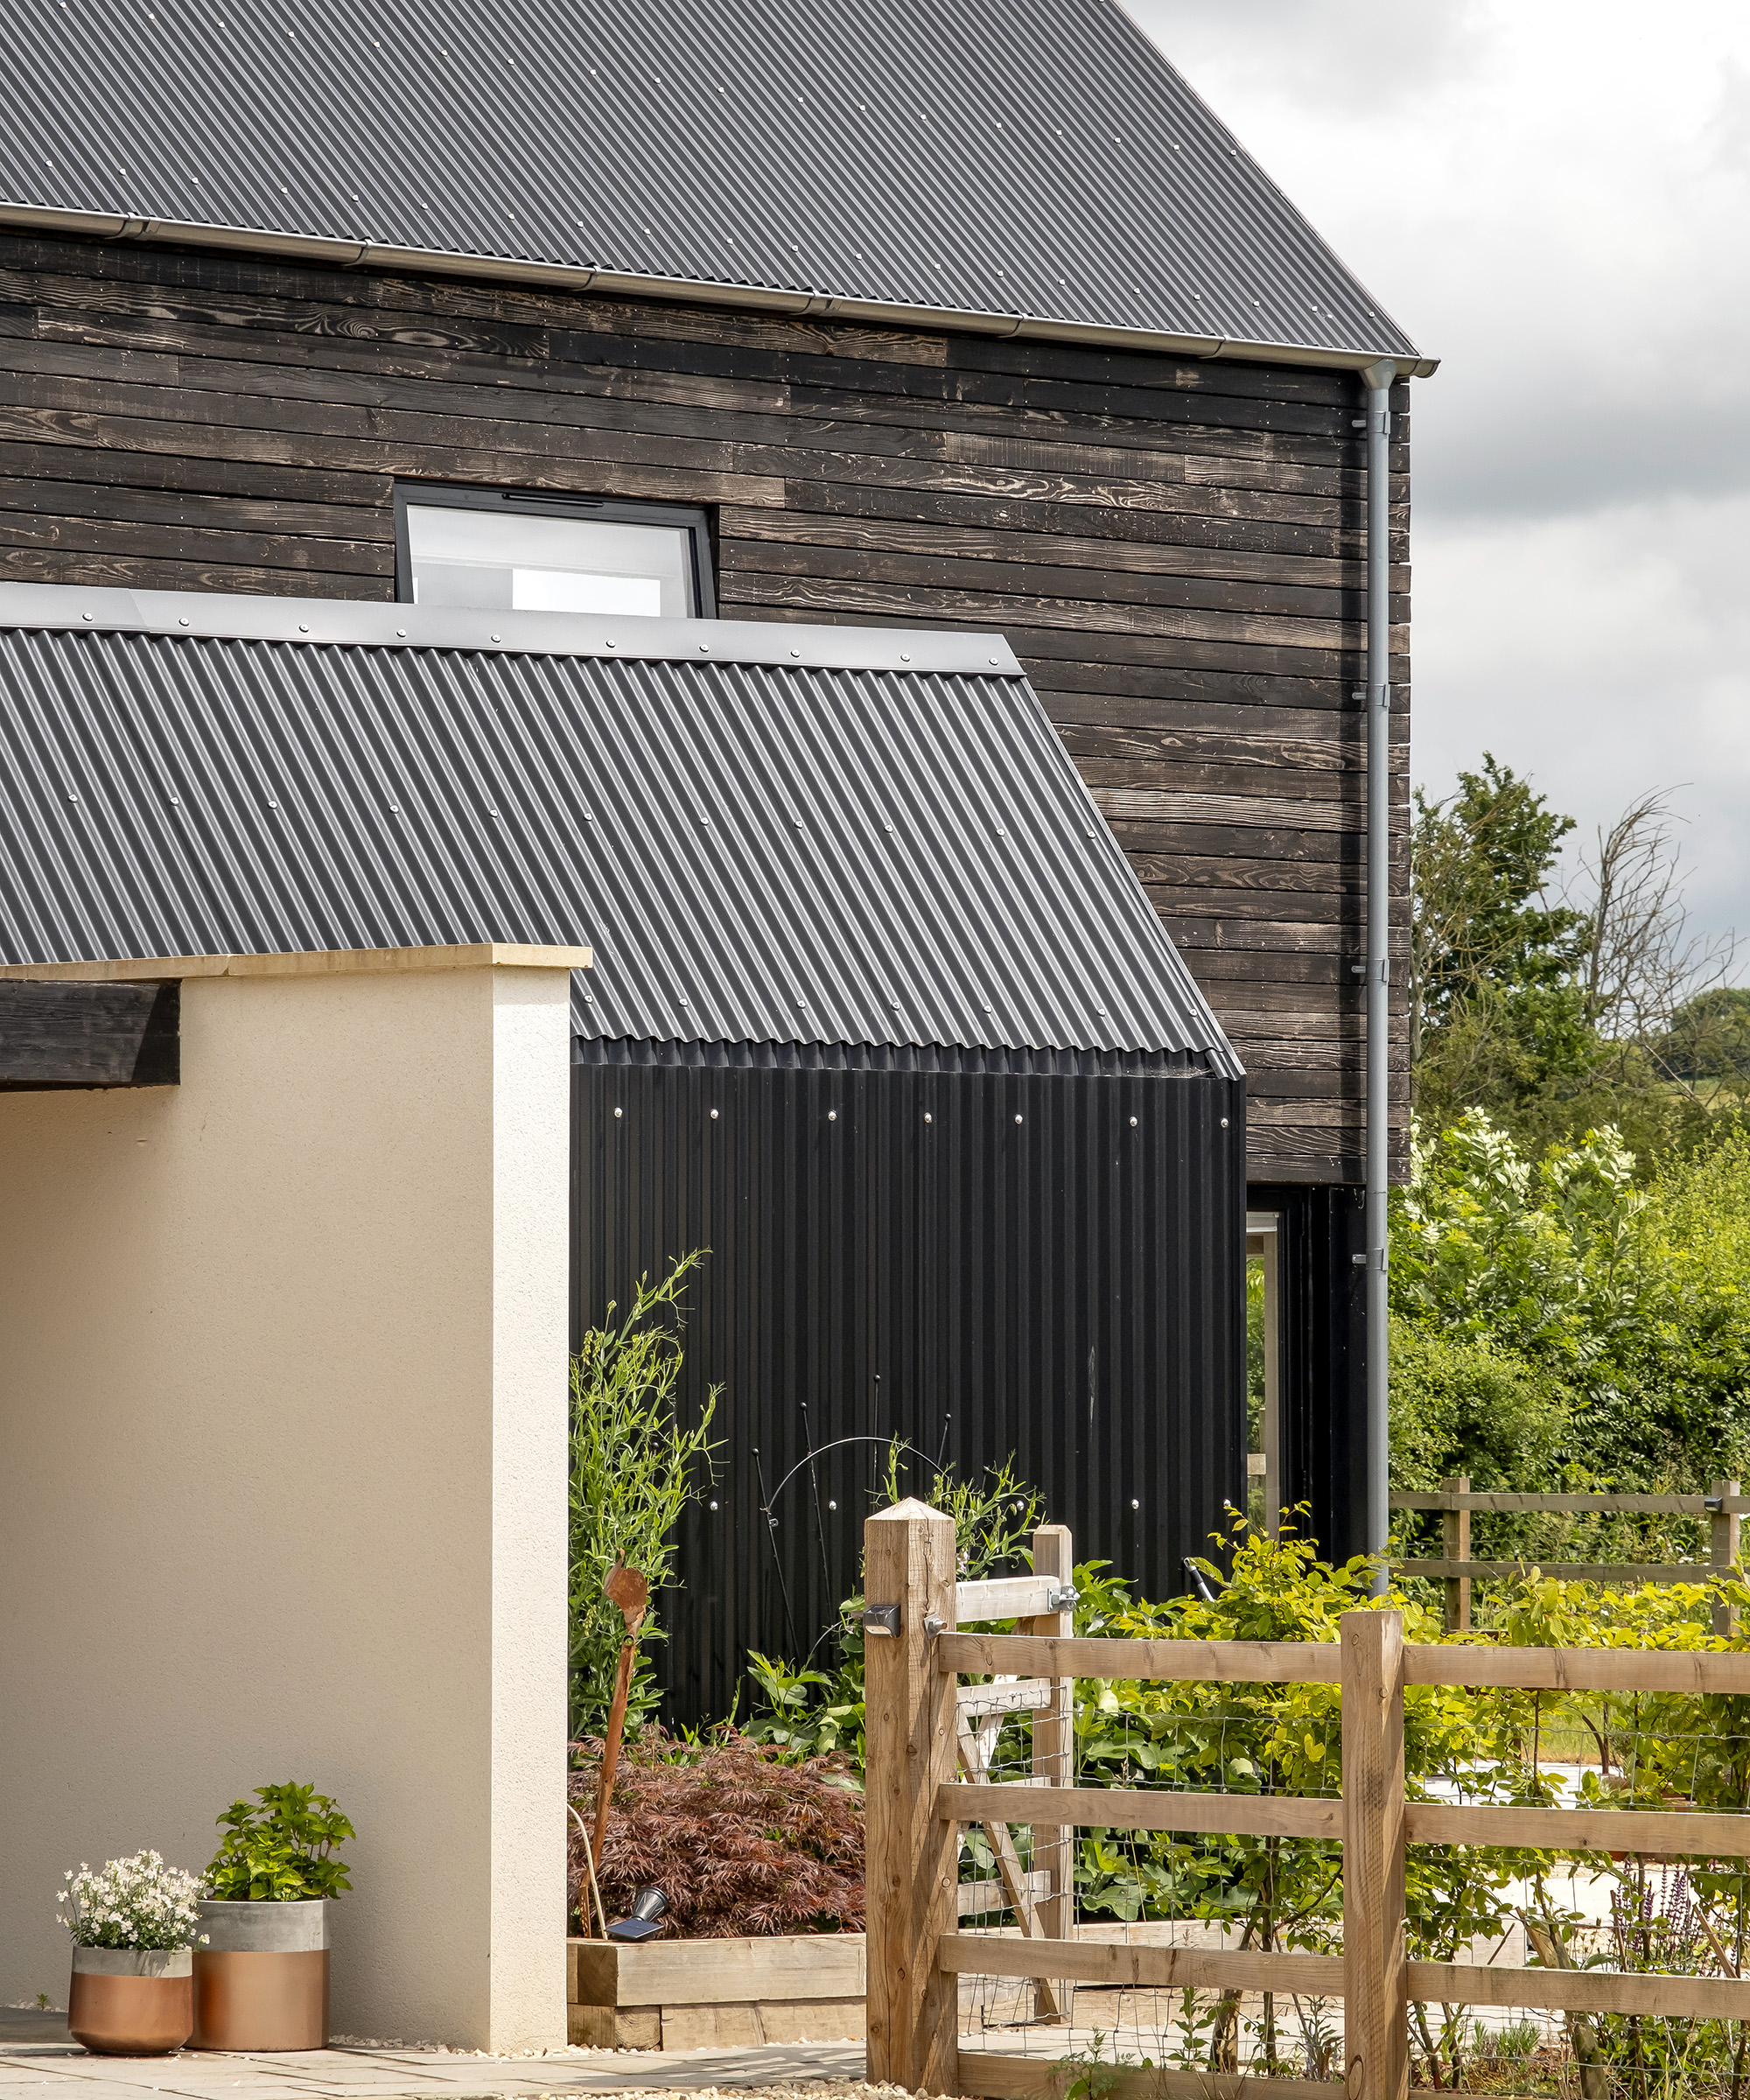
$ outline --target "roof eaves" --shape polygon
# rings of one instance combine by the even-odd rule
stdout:
[[[0,202],[0,226],[89,235],[109,240],[158,241],[356,268],[442,274],[626,297],[641,297],[820,318],[1212,359],[1232,359],[1357,372],[1388,359],[1401,378],[1432,376],[1439,360],[1387,351],[1185,334],[1016,315],[886,303],[780,288],[605,271],[579,265],[397,247],[372,242]]]

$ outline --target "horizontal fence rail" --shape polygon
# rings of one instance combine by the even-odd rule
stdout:
[[[1707,1495],[1609,1494],[1563,1495],[1472,1489],[1468,1476],[1450,1476],[1437,1490],[1390,1495],[1391,1508],[1413,1512],[1438,1512],[1442,1517],[1442,1551],[1438,1556],[1394,1559],[1390,1564],[1398,1575],[1443,1583],[1446,1621],[1447,1631],[1468,1631],[1471,1622],[1471,1586],[1474,1580],[1522,1578],[1534,1566],[1544,1577],[1612,1584],[1666,1586],[1699,1584],[1733,1574],[1739,1564],[1741,1518],[1750,1508],[1738,1480],[1718,1480]],[[1487,1560],[1471,1558],[1470,1522],[1474,1513],[1706,1516],[1709,1521],[1708,1558],[1696,1563],[1555,1562],[1538,1556]],[[1713,1631],[1725,1635],[1734,1631],[1734,1607],[1728,1599],[1718,1597],[1712,1613]]]
[[[944,1634],[934,1642],[934,1667],[942,1673],[1004,1673],[1053,1670],[1095,1679],[1260,1683],[1340,1683],[1340,1648],[1338,1643],[1203,1642],[1088,1638],[1047,1640],[1038,1636]],[[1750,1655],[1713,1651],[1506,1648],[1480,1644],[1404,1648],[1403,1667],[1405,1684],[1563,1690],[1659,1691],[1688,1694],[1750,1694]]]
[[[1750,1498],[1736,1495],[1543,1494],[1505,1491],[1446,1489],[1393,1494],[1389,1498],[1392,1508],[1420,1512],[1530,1513],[1714,1516],[1750,1514]]]
[[[870,1599],[880,1568],[899,1601],[900,1638],[869,1642],[870,2076],[920,2090],[1043,2100],[1057,2090],[1053,2067],[958,2048],[957,1980],[962,1974],[1033,1979],[1043,2007],[1054,1982],[1121,1989],[1270,1992],[1343,1999],[1348,2088],[1374,2100],[1405,2100],[1409,2006],[1418,2002],[1750,2021],[1750,1979],[1555,1967],[1508,1967],[1409,1961],[1403,1942],[1405,1846],[1446,1844],[1710,1861],[1750,1859],[1750,1814],[1408,1800],[1403,1763],[1404,1694],[1417,1685],[1750,1698],[1750,1654],[1615,1648],[1511,1648],[1477,1642],[1405,1647],[1396,1611],[1347,1613],[1336,1642],[1210,1642],[958,1632],[951,1620],[953,1526],[912,1503],[872,1520]],[[960,1830],[975,1823],[1008,1840],[1011,1825],[1339,1841],[1342,1844],[1341,1956],[1081,1940],[1061,1922],[1050,1937],[956,1929],[960,1915],[978,1915],[954,1891]],[[988,1780],[989,1760],[955,1754],[956,1728],[999,1726],[1004,1712],[1036,1714],[1072,1678],[1334,1685],[1341,1692],[1341,1796],[1205,1792]],[[1149,2092],[1236,2100],[1267,2086],[1277,2100],[1340,2092],[1338,2083],[1153,2071]],[[962,1675],[999,1681],[961,1687]]]

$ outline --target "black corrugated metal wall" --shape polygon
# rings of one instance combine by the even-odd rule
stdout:
[[[709,1384],[724,1387],[714,1430],[725,1446],[714,1502],[683,1520],[678,1562],[682,1591],[662,1600],[669,1718],[691,1722],[727,1712],[750,1646],[800,1659],[858,1586],[862,1528],[886,1455],[878,1440],[844,1445],[807,1466],[808,1446],[899,1435],[968,1473],[1007,1456],[1045,1495],[1048,1517],[1073,1525],[1078,1558],[1103,1558],[1154,1596],[1181,1589],[1180,1565],[1243,1487],[1243,1082],[1206,1074],[1199,1059],[579,1042],[574,1070],[574,1329],[579,1332],[689,1248],[712,1250],[690,1298],[683,1407],[695,1413]]]

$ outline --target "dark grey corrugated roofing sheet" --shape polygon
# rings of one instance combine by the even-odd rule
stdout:
[[[1207,1052],[1236,1073],[1231,1051],[1004,643],[984,636],[436,611],[427,608],[0,584],[0,960],[14,962],[511,941],[592,946],[573,1005],[580,1031],[609,1038]]]
[[[0,10],[0,219],[309,253],[399,268],[438,265],[514,277],[582,272],[603,287],[895,318],[975,318],[1000,332],[1083,335],[1353,365],[1385,354],[1432,371],[1413,344],[1113,0],[22,0]]]

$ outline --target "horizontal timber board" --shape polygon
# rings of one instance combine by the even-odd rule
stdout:
[[[1342,2082],[1326,2082],[1197,2070],[1173,2070],[1134,2065],[1101,2068],[1100,2091],[1103,2100],[1341,2100],[1348,2089]],[[976,2100],[1067,2100],[1071,2087],[1087,2076],[1086,2066],[1074,2059],[1014,2055],[985,2041],[973,2047],[963,2040],[959,2050],[956,2091]]]
[[[989,525],[948,532],[935,523],[788,510],[777,513],[726,505],[718,527],[725,543],[766,542],[774,546],[834,548],[868,554],[927,556],[949,554],[964,560],[1088,569],[1144,577],[1169,576],[1342,592],[1364,591],[1368,577],[1364,561],[1346,557],[1281,555],[1180,545],[1172,542],[1114,541],[1108,536],[1087,533],[1051,533]],[[1392,570],[1393,595],[1408,592],[1409,564],[1398,564]]]
[[[1366,776],[1366,742],[1352,717],[1306,717],[1299,734],[1291,734],[1264,709],[1221,710],[1206,702],[1180,705],[1138,700],[1130,703],[1130,721],[1091,723],[1069,716],[1060,719],[1053,706],[1046,709],[1067,749],[1080,760],[1116,760],[1153,763],[1216,763],[1271,773],[1286,770],[1298,782],[1309,774]],[[1408,758],[1408,744],[1392,752],[1395,762]]]
[[[722,535],[718,550],[724,570],[783,575],[842,576],[925,588],[985,592],[1025,598],[1096,599],[1100,604],[1206,608],[1351,624],[1366,617],[1365,592],[1263,581],[1214,578],[1187,573],[1158,552],[1149,567],[1103,565],[1091,580],[1085,570],[1051,564],[1015,553],[1006,558],[970,555],[954,534],[934,534],[932,546],[896,553],[826,547],[816,542],[780,544]],[[1393,600],[1393,617],[1400,625],[1408,616],[1408,600],[1399,596]]]
[[[1319,802],[1307,797],[1276,797],[1251,793],[1208,793],[1170,788],[1154,788],[1094,786],[1094,799],[1110,821],[1136,823],[1181,821],[1270,830],[1340,831],[1366,836],[1365,806],[1359,795],[1348,795],[1340,802]],[[1405,819],[1403,814],[1394,811],[1391,830],[1400,833]]]
[[[488,447],[464,448],[316,435],[112,413],[91,403],[65,408],[6,403],[0,385],[0,448],[10,438],[227,459],[247,459],[276,467],[318,466],[417,479],[514,486],[593,495],[647,496],[655,500],[712,502],[732,496],[744,501],[783,501],[783,484],[774,477],[715,473],[699,468],[676,469],[642,461],[606,462],[592,453],[545,458],[525,454],[508,472],[503,452]],[[0,472],[10,456],[0,449]]]
[[[1395,1494],[1390,1498],[1391,1508],[1420,1510],[1466,1510],[1493,1512],[1607,1513],[1704,1516],[1716,1509],[1726,1514],[1750,1514],[1750,1497],[1708,1498],[1701,1495],[1608,1494],[1582,1495],[1548,1495],[1503,1491],[1466,1491],[1449,1490],[1417,1494]]]
[[[1342,1964],[1340,1957],[1222,1949],[1208,1949],[1055,1939],[1032,1940],[979,1932],[943,1934],[938,1944],[937,1967],[949,1973],[1048,1978],[1152,1989],[1211,1988],[1326,1995],[1340,1993]]]
[[[1516,2006],[1673,2018],[1750,2020],[1750,1980],[1657,1974],[1448,1964],[1411,1961],[1406,1964],[1408,1994],[1413,2001]]]
[[[55,484],[196,493],[221,498],[232,496],[362,508],[392,528],[393,477],[377,472],[351,472],[150,452],[136,453],[100,446],[89,449],[61,442],[37,443],[0,438],[0,470],[15,478],[29,477],[50,502]]]
[[[1390,1564],[1401,1575],[1432,1579],[1511,1579],[1525,1575],[1535,1566],[1543,1575],[1564,1580],[1589,1580],[1603,1583],[1662,1584],[1704,1584],[1721,1572],[1705,1564],[1605,1563],[1564,1563],[1529,1557],[1519,1560],[1494,1561],[1431,1558],[1395,1560]]]
[[[720,584],[724,601],[834,610],[839,605],[920,620],[967,622],[986,631],[1032,633],[1047,626],[1099,635],[1134,635],[1309,651],[1353,650],[1362,647],[1362,629],[1355,624],[1267,613],[1190,609],[1040,596],[1023,598],[987,592],[882,580],[866,576],[780,575],[725,564]]]
[[[1750,1858],[1750,1815],[1655,1810],[1560,1809],[1495,1805],[1410,1802],[1405,1807],[1405,1835],[1410,1843],[1720,1858]]]
[[[207,430],[296,436],[307,444],[347,440],[423,449],[431,454],[489,452],[503,458],[642,463],[759,480],[816,477],[833,482],[1150,512],[1165,511],[1330,528],[1340,523],[1337,499],[1203,487],[1124,475],[1004,467],[976,461],[843,449],[827,431],[816,444],[625,430],[508,413],[513,403],[490,397],[473,413],[377,407],[8,370],[0,360],[0,401],[12,407],[58,410],[141,419],[183,420]]]
[[[390,381],[440,384],[499,383],[556,394],[620,392],[625,398],[699,403],[733,412],[784,410],[821,420],[895,424],[1013,441],[1115,452],[1163,451],[1249,468],[1298,468],[1360,476],[1357,450],[1347,430],[1289,430],[1192,397],[1163,416],[1158,395],[1126,414],[1107,396],[1033,385],[1017,391],[990,382],[958,389],[939,380],[897,388],[840,360],[836,373],[774,368],[769,354],[751,370],[725,368],[708,353],[632,329],[613,338],[551,330],[439,342],[402,330],[367,337],[318,330],[312,322],[342,322],[339,309],[285,304],[259,322],[166,314],[160,301],[102,310],[64,284],[6,274],[4,284],[25,294],[9,313],[0,306],[0,335],[95,351],[289,365]],[[1391,472],[1407,471],[1407,446],[1392,445]]]
[[[1542,1648],[1442,1644],[1404,1648],[1406,1683],[1412,1684],[1500,1686],[1577,1691],[1610,1690],[1671,1692],[1690,1695],[1750,1694],[1750,1654],[1688,1650],[1644,1650],[1601,1648]]]
[[[1071,1676],[1188,1682],[1338,1683],[1341,1649],[1337,1642],[1182,1642],[957,1633],[945,1633],[934,1642],[936,1668],[951,1675]],[[1750,1653],[1581,1648],[1550,1648],[1442,1643],[1404,1647],[1405,1684],[1468,1686],[1501,1685],[1531,1689],[1657,1690],[1694,1694],[1750,1694]]]
[[[1048,1787],[1040,1791],[1018,1784],[955,1783],[938,1788],[937,1815],[948,1821],[1062,1824],[1067,1826],[1336,1839],[1342,1836],[1342,1807],[1340,1800],[1259,1795],[1179,1792],[1162,1788]]]
[[[1328,828],[1334,821],[1334,805],[1340,807],[1349,822],[1365,829],[1366,776],[1361,770],[1236,764],[1180,751],[1159,754],[1076,754],[1077,772],[1099,794],[1124,793],[1234,796],[1302,813],[1303,821],[1319,821]],[[1402,774],[1388,780],[1388,796],[1395,816],[1408,810],[1409,784]],[[1326,806],[1315,818],[1306,809],[1312,802]]]
[[[282,531],[270,534],[216,528],[207,524],[173,519],[147,522],[42,515],[0,508],[0,547],[63,549],[74,553],[112,553],[162,557],[171,545],[180,561],[194,564],[234,564],[290,570],[321,570],[332,573],[387,578],[393,588],[395,554],[393,543],[363,542]],[[175,540],[166,542],[166,529],[175,531]]]
[[[1289,1683],[1338,1683],[1340,1650],[1336,1643],[1207,1642],[955,1633],[942,1634],[934,1644],[937,1670],[957,1675],[1071,1676],[1192,1682]]]
[[[567,1941],[569,1997],[571,2002],[615,2006],[645,2006],[668,2003],[742,2003],[766,1998],[846,1998],[862,1996],[865,1983],[865,1938],[859,1933],[650,1942],[640,1945],[576,1939]]]
[[[380,543],[393,550],[393,517],[386,508],[302,501],[284,497],[267,500],[239,494],[169,490],[155,486],[116,486],[111,481],[49,481],[32,476],[0,476],[0,512],[121,521],[288,536],[302,539]]]
[[[1358,558],[1365,554],[1365,533],[1359,524],[1324,526],[1141,510],[1116,506],[1074,506],[1040,495],[1026,500],[1018,495],[993,508],[984,501],[943,491],[874,489],[850,491],[828,480],[813,480],[798,475],[788,480],[790,507],[818,512],[842,512],[976,525],[996,522],[1011,527],[1061,533],[1090,533],[1142,541],[1168,541],[1198,546]],[[1392,549],[1394,560],[1406,558],[1409,542],[1401,524]]]
[[[61,549],[6,548],[0,535],[0,580],[127,588],[347,599],[374,598],[387,602],[393,598],[391,579],[365,579],[355,573],[337,575],[309,570],[183,561],[171,558],[89,552]]]
[[[1332,1997],[1343,1995],[1343,1963],[1340,1957],[1180,1948],[1152,1948],[1068,1942],[1025,1942],[971,1932],[943,1935],[937,1965],[950,1973],[1028,1977],[1043,1955],[1056,1978],[1144,1989],[1179,1988],[1262,1991]],[[1744,2020],[1750,2017],[1750,1983],[1733,1978],[1412,1962],[1406,1964],[1406,1992],[1412,2001],[1528,2007],[1638,2015]]]
[[[1302,518],[1300,510],[1278,506],[1294,497],[1354,500],[1365,494],[1365,474],[1355,467],[1174,447],[1166,425],[1150,426],[1157,442],[1145,446],[1042,430],[1026,435],[944,425],[939,408],[922,402],[903,421],[859,414],[858,396],[799,402],[794,391],[762,375],[750,391],[701,382],[638,385],[634,370],[575,367],[572,384],[564,384],[564,368],[508,360],[466,375],[405,373],[323,360],[320,341],[288,340],[278,360],[228,358],[214,345],[202,356],[92,341],[83,330],[29,339],[10,332],[0,316],[0,368],[143,387],[437,416],[480,416],[663,438],[942,459],[1013,472],[1100,477],[1101,480],[1183,485],[1190,510],[1207,510],[1196,490],[1263,491],[1268,508],[1255,514]]]

